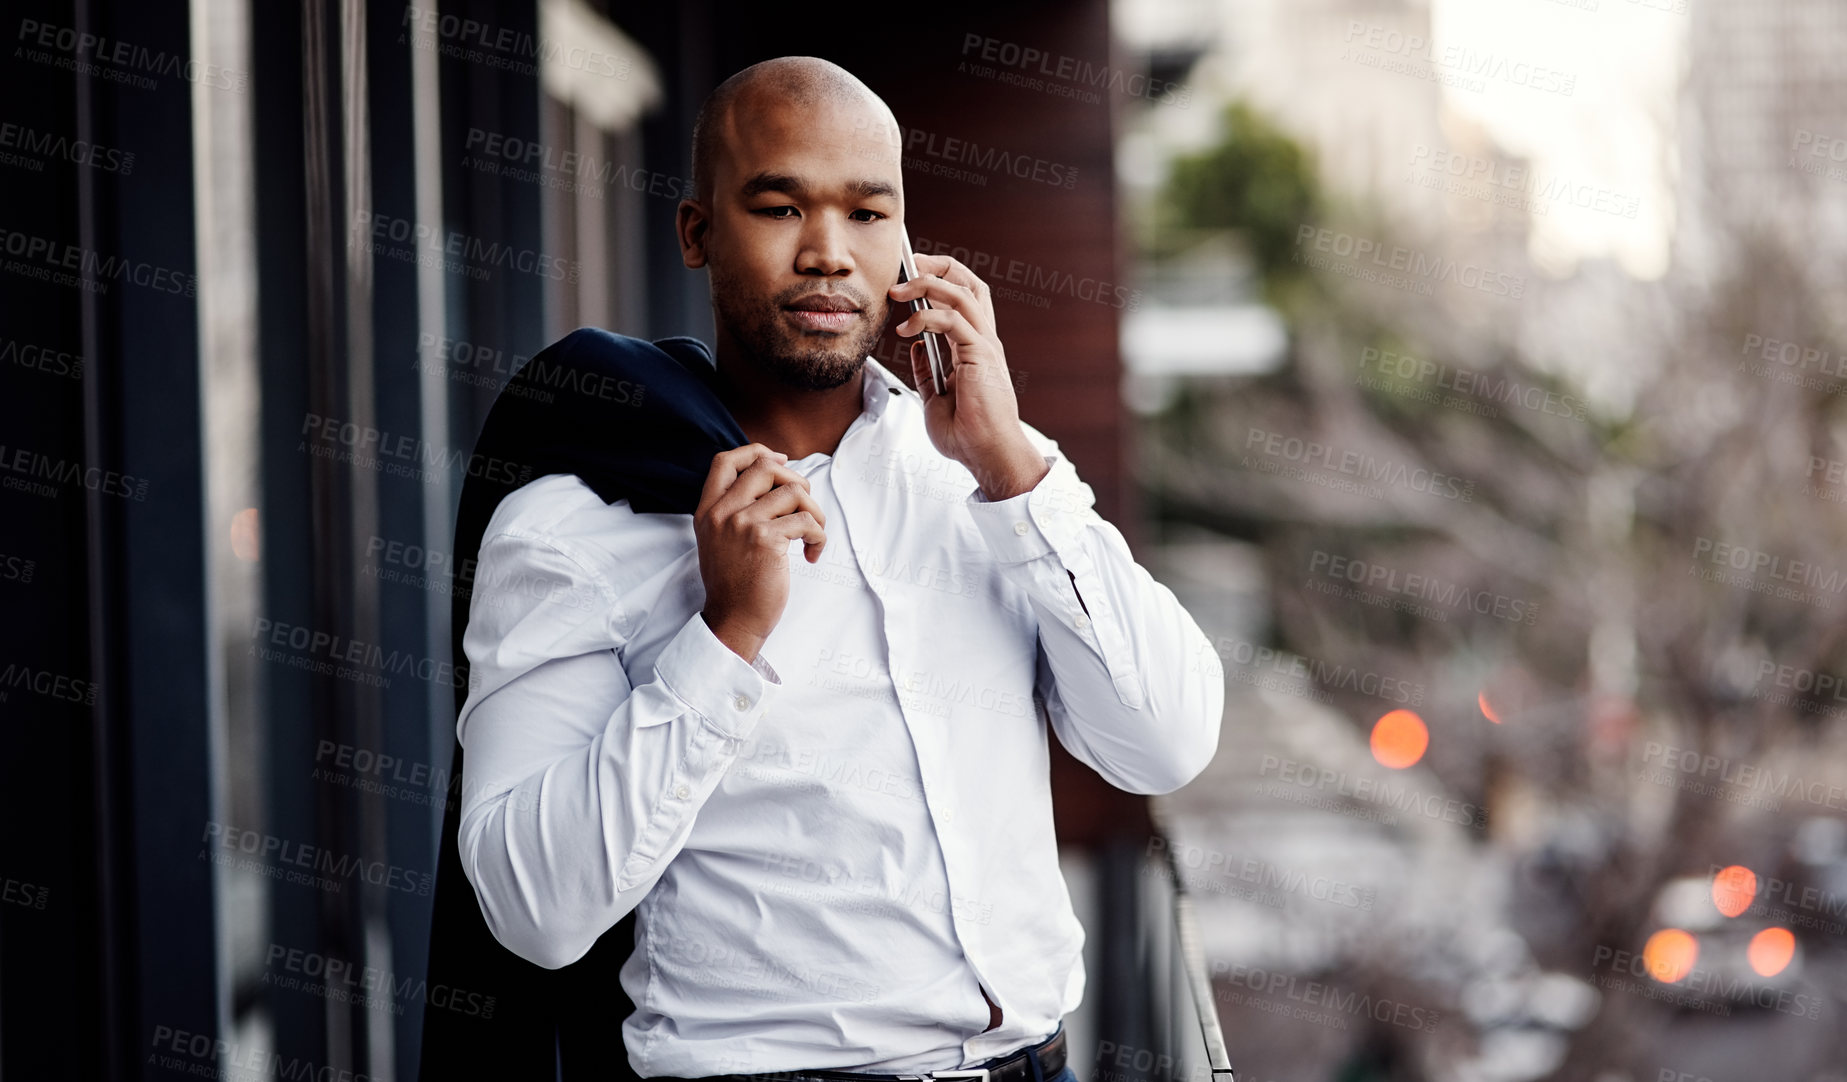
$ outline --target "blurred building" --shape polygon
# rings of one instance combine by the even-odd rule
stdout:
[[[1217,102],[1242,98],[1273,119],[1315,153],[1322,181],[1336,191],[1384,196],[1403,193],[1412,206],[1425,203],[1401,182],[1415,147],[1442,145],[1443,135],[1438,116],[1441,90],[1435,81],[1380,70],[1379,63],[1395,60],[1410,67],[1431,48],[1430,4],[1421,0],[1314,0],[1305,4],[1280,0],[1236,0],[1215,4],[1170,0],[1126,0],[1119,22],[1145,48],[1160,54],[1190,43],[1201,59],[1191,76],[1199,106],[1188,116],[1160,112],[1147,118],[1173,146],[1197,145],[1215,135]]]
[[[1847,9],[1826,0],[1770,0],[1762,3],[1692,3],[1687,5],[1688,47],[1685,87],[1678,114],[1681,127],[1676,256],[1680,271],[1704,279],[1730,273],[1745,255],[1728,245],[1726,235],[1759,229],[1792,252],[1816,254],[1847,236],[1847,73],[1839,60],[1847,50]],[[1835,273],[1828,276],[1836,285],[1847,284]]]

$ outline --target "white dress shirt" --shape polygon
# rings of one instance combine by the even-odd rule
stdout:
[[[827,547],[816,565],[791,541],[789,604],[753,664],[722,645],[700,615],[705,600],[690,514],[635,514],[625,500],[606,505],[575,475],[545,475],[504,499],[485,532],[464,647],[474,676],[457,728],[466,753],[459,852],[493,935],[513,952],[547,969],[571,964],[631,909],[637,913],[637,947],[619,977],[638,1010],[621,1024],[633,1068],[643,1076],[821,1069],[895,1073],[966,1067],[1046,1039],[1083,997],[1083,936],[1060,872],[1053,829],[1045,713],[1063,746],[1117,787],[1143,795],[1171,792],[1200,773],[1216,749],[1225,688],[1207,639],[1171,593],[1140,567],[1052,439],[1023,426],[1052,469],[1030,492],[989,503],[966,468],[938,453],[925,432],[921,398],[870,357],[862,377],[863,409],[835,450],[793,462],[827,515]],[[992,1031],[984,987],[1004,1016]]]

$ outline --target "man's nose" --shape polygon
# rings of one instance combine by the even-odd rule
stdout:
[[[798,255],[796,268],[799,273],[829,276],[851,274],[854,267],[847,239],[846,223],[829,221],[820,215],[809,219],[803,232],[801,249]]]

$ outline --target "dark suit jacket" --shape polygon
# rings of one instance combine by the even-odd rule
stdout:
[[[667,338],[654,343],[584,327],[538,353],[496,397],[470,460],[456,523],[452,647],[458,675],[455,707],[459,716],[468,688],[463,648],[475,562],[485,530],[500,501],[523,484],[551,473],[576,473],[607,503],[627,498],[636,512],[690,514],[695,510],[713,455],[749,442],[714,391],[715,369],[710,349],[695,338]],[[456,743],[435,885],[420,1077],[425,1082],[492,1078],[624,1081],[634,1079],[619,1026],[634,1009],[617,974],[635,946],[633,914],[604,934],[583,959],[556,971],[524,961],[495,941],[462,869],[457,842],[464,750]],[[492,997],[491,1012],[479,1009]]]

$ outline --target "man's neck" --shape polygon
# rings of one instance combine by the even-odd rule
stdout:
[[[840,386],[825,390],[808,390],[791,387],[774,379],[748,360],[721,355],[717,358],[717,391],[720,399],[750,440],[788,455],[793,462],[817,452],[833,455],[845,433],[862,411],[864,369]]]

